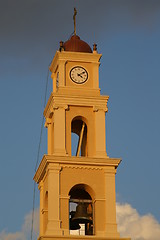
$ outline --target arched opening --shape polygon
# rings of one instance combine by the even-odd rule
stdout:
[[[93,202],[91,196],[86,189],[86,185],[82,184],[78,184],[71,189],[69,193],[70,196],[69,207],[70,208],[69,213],[70,214],[69,218],[70,234],[73,235],[93,235]]]
[[[87,156],[87,126],[85,122],[85,121],[82,120],[82,117],[77,117],[73,119],[71,125],[71,151],[73,156]]]
[[[79,140],[79,137],[76,133],[72,132],[71,135],[71,143],[72,141],[71,145],[71,149],[72,153],[71,152],[72,156],[76,156],[77,152],[77,148]],[[81,156],[81,152],[80,150],[80,154]]]

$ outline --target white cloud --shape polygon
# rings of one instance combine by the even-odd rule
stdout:
[[[19,232],[13,233],[6,233],[6,231],[2,231],[0,234],[0,239],[3,240],[26,240],[26,239],[23,233]]]
[[[13,233],[9,233],[5,230],[4,229],[1,233],[0,231],[0,240],[28,240],[31,235],[31,230],[32,216],[32,212],[31,212],[27,214],[24,219],[24,225],[23,223],[21,231]],[[34,212],[34,222],[33,235],[33,239],[37,239],[39,230],[39,209],[36,209]]]
[[[121,237],[131,237],[132,240],[160,240],[160,225],[157,221],[151,214],[140,216],[136,209],[132,208],[132,206],[128,204],[123,204],[117,203],[117,218],[118,230],[120,233]],[[0,240],[28,240],[30,237],[31,233],[32,211],[25,216],[23,225],[21,231],[13,233],[8,233],[8,232],[4,230],[5,231],[0,232]],[[33,239],[37,239],[39,231],[39,209],[35,209],[34,220]]]
[[[132,206],[128,204],[123,204],[117,203],[117,216],[118,232],[119,230],[121,236],[124,237],[128,236],[132,238],[132,240],[160,240],[160,224],[151,214],[140,216],[137,211],[136,209],[132,208]]]

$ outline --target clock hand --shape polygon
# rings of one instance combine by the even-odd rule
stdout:
[[[77,75],[81,77],[82,78],[84,77],[80,75],[82,74],[77,73]]]
[[[85,72],[84,70],[81,74],[80,72],[80,75],[85,73]]]
[[[81,75],[85,73],[85,71],[81,73],[77,73],[77,75],[83,77]]]

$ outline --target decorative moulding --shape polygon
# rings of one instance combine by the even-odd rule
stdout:
[[[78,106],[82,106],[93,107],[93,111],[96,111],[101,110],[106,111],[108,110],[107,105],[107,101],[108,103],[109,96],[87,96],[81,96],[81,99],[80,97],[76,95],[77,96],[72,95],[72,96],[62,94],[62,95],[54,93],[52,93],[50,97],[46,107],[44,111],[44,115],[45,117],[49,117],[52,112],[60,107],[65,108],[63,109],[68,110],[68,105]]]
[[[52,61],[50,66],[50,70],[51,72],[55,72],[57,68],[57,64],[58,66],[62,60],[64,64],[69,61],[84,62],[95,63],[99,62],[100,58],[101,58],[102,54],[94,53],[95,54],[91,53],[74,52],[72,52],[66,51],[68,52],[62,51],[63,52],[57,51]]]
[[[44,155],[40,164],[35,174],[34,179],[38,184],[43,178],[49,165],[51,166],[51,164],[53,168],[58,166],[64,168],[62,167],[78,168],[95,169],[100,170],[104,169],[105,171],[112,172],[117,168],[121,161],[121,159],[115,158],[109,158],[108,156],[103,158],[80,157],[70,156],[72,157],[66,156],[48,155]]]

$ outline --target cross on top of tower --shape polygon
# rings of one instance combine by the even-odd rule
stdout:
[[[77,35],[76,34],[76,19],[77,11],[75,7],[74,9],[74,13],[73,17],[74,23],[74,33],[70,38],[70,39],[63,43],[61,40],[60,45],[60,50],[68,51],[75,52],[81,52],[92,53],[92,50],[88,43],[84,42],[86,41],[81,40],[79,36]]]
[[[74,23],[74,35],[76,35],[76,19],[77,11],[75,7],[74,9],[74,13],[73,17]]]

